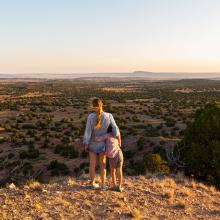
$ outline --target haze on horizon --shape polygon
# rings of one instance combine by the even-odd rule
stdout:
[[[132,72],[138,70],[157,72],[220,72],[220,1],[216,0],[136,0],[113,0],[109,1],[97,0],[42,0],[34,1],[22,0],[18,1],[14,0],[6,1],[0,0],[0,40],[1,44],[0,55],[0,74],[17,73],[79,73],[102,72]]]

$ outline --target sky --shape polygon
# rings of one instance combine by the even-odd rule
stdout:
[[[34,0],[0,0],[0,73],[78,73],[101,72],[130,72],[138,70],[161,72],[220,72],[220,0],[214,0]]]

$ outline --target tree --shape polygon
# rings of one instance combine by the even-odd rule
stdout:
[[[186,166],[185,171],[187,175],[193,175],[198,178],[206,181],[212,184],[216,184],[220,187],[220,104],[216,102],[208,104],[203,108],[196,111],[194,121],[188,125],[185,131],[185,135],[181,143],[177,147],[180,152],[181,158],[184,162]]]

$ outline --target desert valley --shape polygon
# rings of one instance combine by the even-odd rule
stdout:
[[[12,214],[11,204],[25,198],[30,193],[33,198],[39,193],[39,201],[33,200],[27,216],[34,217],[37,212],[42,219],[64,219],[74,215],[84,219],[102,219],[106,216],[119,218],[174,219],[186,212],[186,218],[219,219],[220,202],[219,193],[215,187],[207,182],[197,183],[193,176],[184,176],[184,167],[177,155],[174,156],[176,146],[180,143],[184,136],[185,129],[193,120],[196,110],[203,108],[207,103],[220,100],[220,81],[199,79],[154,81],[137,78],[124,79],[120,78],[97,78],[92,80],[88,78],[80,78],[78,79],[59,80],[31,79],[6,79],[0,81],[0,125],[1,129],[0,150],[0,184],[6,188],[0,189],[1,201],[1,214],[4,220],[14,215],[24,219],[27,213],[19,211],[23,208],[18,206],[17,213]],[[116,122],[120,129],[122,137],[122,149],[125,157],[124,170],[126,190],[121,197],[122,203],[118,204],[117,200],[113,200],[111,192],[102,192],[111,198],[111,205],[118,207],[114,215],[108,215],[107,212],[98,211],[103,204],[107,211],[108,201],[98,203],[87,198],[84,194],[86,189],[82,188],[88,179],[89,166],[88,155],[83,149],[82,139],[87,117],[90,111],[89,106],[93,97],[101,97],[104,102],[104,110],[113,114]],[[44,192],[48,193],[51,186],[54,190],[68,197],[60,207],[74,206],[74,212],[69,213],[65,212],[59,215],[56,211],[45,214],[42,204],[42,199],[40,195]],[[66,195],[67,191],[77,197],[79,194],[85,198],[88,213],[78,213],[75,206],[79,203],[71,203],[71,198]],[[159,205],[165,201],[162,209],[156,210],[144,209],[151,197],[154,203]],[[200,191],[209,204],[203,211],[203,202],[197,208],[193,207],[200,201],[198,193],[200,189],[207,192]],[[131,201],[124,211],[127,201],[138,198],[134,195],[144,197],[134,205]],[[168,204],[173,213],[169,215],[164,206]],[[151,167],[152,159],[158,163],[157,167]],[[48,195],[47,199],[53,204],[57,202]],[[97,206],[96,211],[90,211],[91,204]],[[189,202],[191,197],[195,199],[195,203]],[[136,190],[131,189],[138,183]],[[64,176],[68,176],[69,180],[65,180]],[[177,195],[182,192],[185,196]],[[153,181],[153,186],[148,184]],[[153,187],[150,192],[148,187]],[[121,195],[116,193],[116,198]],[[131,211],[132,207],[137,211]],[[65,189],[61,188],[61,183]]]

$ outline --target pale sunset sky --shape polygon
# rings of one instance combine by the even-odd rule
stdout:
[[[220,72],[220,0],[0,0],[0,73],[78,73],[101,72],[130,72],[138,70],[161,72]]]

